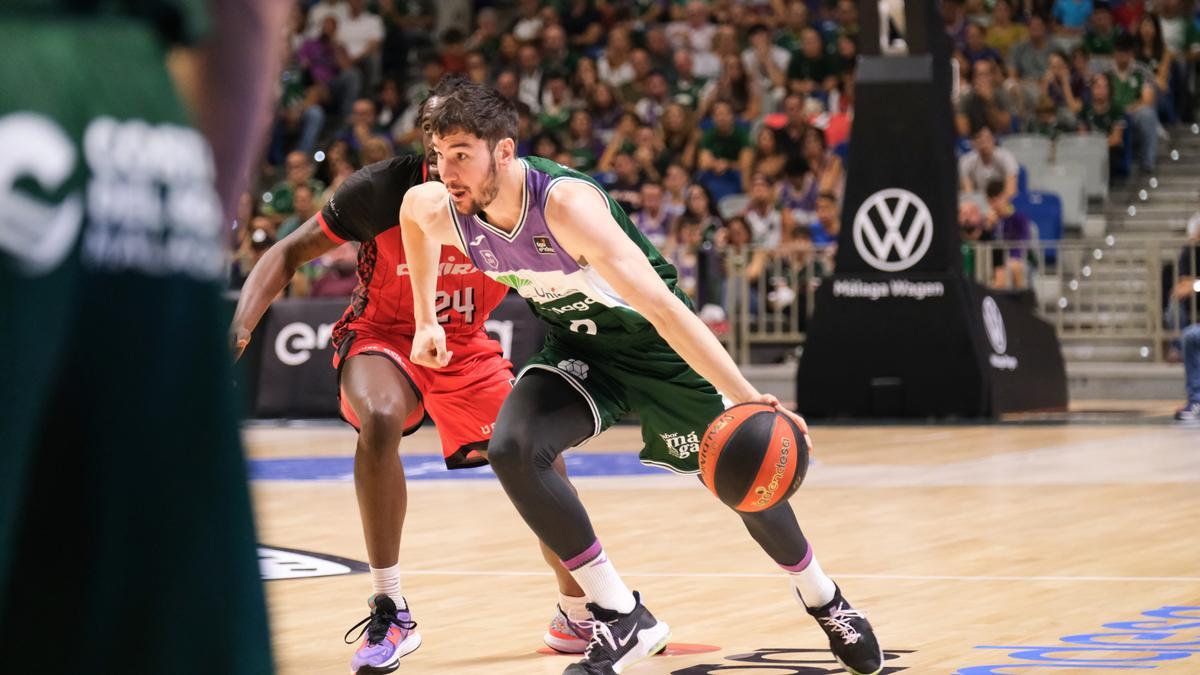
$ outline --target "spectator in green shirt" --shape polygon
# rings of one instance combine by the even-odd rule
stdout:
[[[808,96],[818,92],[832,91],[837,85],[837,69],[824,50],[819,32],[813,28],[806,28],[802,33],[802,48],[793,53],[787,72],[790,91]]]
[[[753,158],[752,144],[746,131],[738,127],[732,104],[726,100],[718,100],[713,107],[713,128],[704,134],[700,142],[699,169],[709,175],[703,182],[718,200],[724,195],[741,192],[741,177],[750,171]]]
[[[1115,24],[1111,10],[1107,3],[1096,3],[1088,27],[1084,35],[1082,45],[1086,53],[1093,56],[1104,56],[1113,55],[1116,39],[1123,31]]]
[[[693,58],[690,52],[685,49],[677,49],[674,54],[674,63],[676,74],[676,79],[672,87],[672,96],[675,101],[689,109],[694,109],[698,108],[703,99],[703,93],[708,81],[703,78],[695,75]]]
[[[809,26],[809,9],[804,0],[792,0],[787,3],[786,14],[782,17],[783,25],[780,34],[775,40],[775,44],[791,52],[795,52],[800,49],[803,30]]]
[[[1153,172],[1157,149],[1159,124],[1156,112],[1156,95],[1154,85],[1154,75],[1142,65],[1134,61],[1134,39],[1128,35],[1121,35],[1116,40],[1114,50],[1114,68],[1110,76],[1110,81],[1113,103],[1128,115],[1133,134],[1134,148],[1140,169],[1145,173]]]
[[[713,107],[713,127],[703,135],[700,145],[701,152],[700,161],[700,170],[715,170],[719,173],[739,165],[743,153],[752,153],[750,140],[745,130],[737,126],[732,103],[723,99],[716,102]],[[726,164],[718,164],[722,161]]]
[[[295,187],[293,191],[293,200],[294,212],[281,223],[276,234],[276,240],[281,240],[295,230],[310,218],[316,215],[318,199],[321,195],[315,193],[311,186],[304,184]]]
[[[304,152],[294,151],[287,155],[285,162],[287,178],[273,186],[270,191],[263,196],[260,212],[271,220],[277,227],[286,217],[294,212],[294,189],[305,184],[311,188],[314,194],[320,194],[324,189],[324,185],[313,177],[313,168],[310,157]]]
[[[1092,77],[1090,85],[1090,96],[1079,116],[1078,125],[1079,131],[1105,134],[1108,142],[1111,167],[1123,167],[1122,172],[1126,169],[1125,161],[1123,133],[1125,126],[1125,113],[1112,99],[1111,85],[1108,77],[1101,74]]]

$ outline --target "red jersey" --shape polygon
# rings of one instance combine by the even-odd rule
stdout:
[[[318,215],[318,221],[326,235],[338,242],[361,241],[357,269],[358,283],[348,308],[333,330],[332,339],[335,348],[339,348],[348,331],[360,326],[380,335],[396,334],[410,336],[414,333],[413,296],[398,220],[401,203],[408,189],[425,181],[428,175],[423,158],[411,155],[381,161],[358,170],[342,184]],[[490,314],[502,300],[508,289],[476,269],[467,256],[453,247],[445,246],[442,250],[437,288],[436,305],[439,320],[448,336],[469,334],[479,331]]]

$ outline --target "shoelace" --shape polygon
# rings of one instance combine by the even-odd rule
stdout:
[[[853,619],[861,619],[866,617],[858,610],[839,607],[830,611],[830,616],[819,620],[840,636],[845,644],[856,644],[861,635],[850,622]]]
[[[556,620],[562,623],[564,627],[577,637],[581,638],[586,635],[589,628],[585,625],[587,621],[577,623],[571,620],[568,614],[560,608]]]
[[[390,616],[383,612],[374,612],[350,628],[344,636],[345,644],[354,644],[366,633],[368,640],[368,644],[373,645],[381,643],[386,636],[390,626],[394,624],[405,630],[414,630],[417,626],[416,622],[398,620],[394,615]],[[363,627],[353,639],[349,638],[350,633],[359,627]]]
[[[591,658],[593,648],[597,648],[605,649],[611,653],[615,653],[618,648],[616,640],[612,634],[610,626],[612,622],[605,622],[594,619],[578,623],[581,628],[592,630],[592,636],[584,652],[585,658]],[[603,643],[607,641],[607,646]]]

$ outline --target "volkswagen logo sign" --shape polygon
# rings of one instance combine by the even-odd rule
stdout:
[[[886,188],[873,194],[862,203],[857,212],[853,224],[853,234],[855,245],[861,257],[872,267],[885,272],[896,272],[906,270],[921,260],[929,248],[933,238],[933,223],[928,207],[916,194],[902,188]]]
[[[1007,343],[1006,330],[1001,312],[996,302],[991,296],[983,298],[982,305],[982,316],[987,337],[995,353],[1002,354],[1006,353]]]

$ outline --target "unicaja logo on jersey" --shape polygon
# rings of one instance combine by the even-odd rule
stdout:
[[[902,188],[886,188],[873,194],[863,202],[856,213],[853,225],[853,237],[856,248],[863,260],[876,269],[886,272],[896,272],[908,269],[921,260],[930,247],[933,237],[933,223],[928,207],[916,194]]]
[[[533,283],[514,274],[504,274],[495,277],[495,280],[500,283],[506,285],[519,291],[521,289],[532,284]]]

